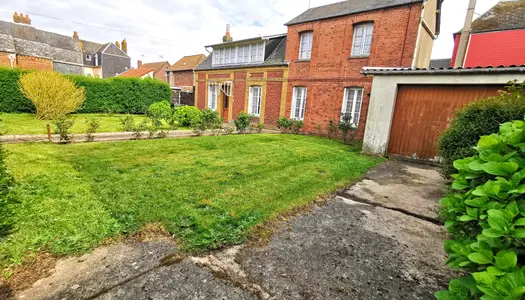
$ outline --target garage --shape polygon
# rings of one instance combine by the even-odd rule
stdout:
[[[468,103],[480,99],[496,95],[511,81],[525,82],[525,65],[508,67],[461,69],[396,69],[364,68],[362,72],[365,76],[373,76],[372,90],[368,109],[365,132],[363,142],[363,151],[371,154],[403,157],[421,160],[439,161],[436,149],[437,142],[440,135],[449,125],[456,110]]]
[[[454,115],[455,111],[471,101],[497,95],[504,87],[503,85],[399,85],[387,153],[388,155],[415,158],[413,159],[433,160],[437,159],[436,147],[439,136],[448,126]]]

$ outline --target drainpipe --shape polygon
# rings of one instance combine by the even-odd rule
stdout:
[[[459,68],[464,66],[466,56],[467,48],[470,37],[471,28],[477,0],[470,0],[465,21],[464,26],[462,30],[457,52],[456,55],[456,59],[454,63],[454,68]]]
[[[11,69],[15,68],[14,67],[14,60],[16,59],[16,55],[11,53],[12,54],[8,54],[8,58],[10,61]]]

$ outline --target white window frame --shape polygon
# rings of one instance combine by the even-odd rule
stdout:
[[[357,87],[348,87],[344,89],[344,96],[342,105],[341,116],[341,120],[344,114],[351,113],[351,123],[356,129],[359,125],[360,117],[363,101],[364,89]],[[354,91],[352,99],[349,99],[350,93],[352,91]],[[357,108],[357,103],[360,103],[359,108]],[[357,113],[357,119],[354,118]],[[360,99],[358,96],[360,93]]]
[[[249,89],[248,113],[248,114],[256,116],[260,116],[261,111],[262,99],[262,87],[260,86],[250,86]],[[254,109],[254,101],[256,101],[256,107],[254,111],[253,107]]]
[[[86,56],[86,60],[89,61],[93,60],[92,59],[90,54],[87,54]]]
[[[209,84],[208,87],[208,108],[209,108],[214,111],[217,111],[217,107],[218,97],[219,88],[217,84]]]
[[[290,118],[296,120],[304,120],[305,112],[306,108],[307,94],[307,87],[293,87],[293,92],[291,108]],[[297,105],[299,105],[299,112],[297,116],[296,108],[297,110]],[[300,96],[299,100],[298,96]]]
[[[299,55],[299,59],[303,60],[307,60],[311,59],[312,46],[313,42],[313,31],[308,31],[310,32],[305,32],[300,35],[300,44]]]
[[[237,64],[245,64],[260,63],[264,62],[266,43],[265,41],[260,42],[236,46],[232,46],[219,48],[215,48],[212,55],[213,55],[212,66],[221,66]]]
[[[366,23],[359,24],[354,26],[352,45],[351,56],[366,56],[370,55],[373,39],[374,23],[370,22]]]

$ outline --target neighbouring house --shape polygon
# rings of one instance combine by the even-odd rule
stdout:
[[[279,117],[284,114],[284,104],[286,100],[286,94],[288,66],[285,60],[286,40],[286,34],[258,37],[234,41],[230,34],[229,25],[222,43],[205,46],[213,52],[196,68],[195,93],[195,106],[201,109],[208,108],[218,111],[226,122],[231,121],[242,111],[257,117],[262,124],[275,125]]]
[[[166,72],[166,77],[168,78],[168,82],[171,87],[175,87],[179,89],[184,92],[189,92],[193,93],[193,90],[196,77],[195,74],[195,70],[207,57],[203,54],[185,56],[168,68]]]
[[[501,66],[520,65],[525,64],[525,0],[519,0],[515,1],[502,1],[473,22],[467,48],[463,67],[494,66]],[[455,44],[451,66],[453,66],[455,61],[459,43],[461,36],[461,32],[454,34]]]
[[[167,82],[166,73],[165,74],[166,71],[170,66],[169,62],[167,61],[158,62],[144,63],[140,60],[138,60],[137,63],[137,67],[138,69],[145,68],[153,68],[154,70],[154,75],[153,77],[164,82]]]
[[[287,23],[288,29],[285,61],[289,63],[289,73],[287,86],[284,90],[286,94],[285,117],[304,121],[304,130],[312,132],[319,126],[325,127],[330,119],[338,121],[343,114],[349,114],[352,122],[362,136],[367,115],[367,110],[372,83],[372,76],[365,77],[360,73],[363,67],[412,67],[425,68],[429,66],[433,42],[439,33],[441,0],[362,0],[358,1],[347,1],[311,8]]]
[[[82,75],[103,78],[112,77],[130,68],[131,59],[127,54],[127,43],[124,39],[122,49],[114,43],[101,44],[84,40],[80,40],[76,32],[70,37],[32,27],[30,18],[26,15],[14,13],[13,22],[0,21],[0,66],[15,68],[43,70],[54,70],[60,73]]]
[[[153,68],[132,68],[118,75],[118,77],[126,77],[145,78],[154,78],[155,73],[155,69]]]

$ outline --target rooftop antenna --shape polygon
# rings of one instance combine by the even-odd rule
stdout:
[[[311,0],[309,0],[308,9],[312,8],[311,7]]]
[[[142,58],[142,60],[143,62],[146,57],[146,55],[142,54],[141,56]]]
[[[164,55],[160,54],[159,53],[159,58],[162,59],[164,58]]]

